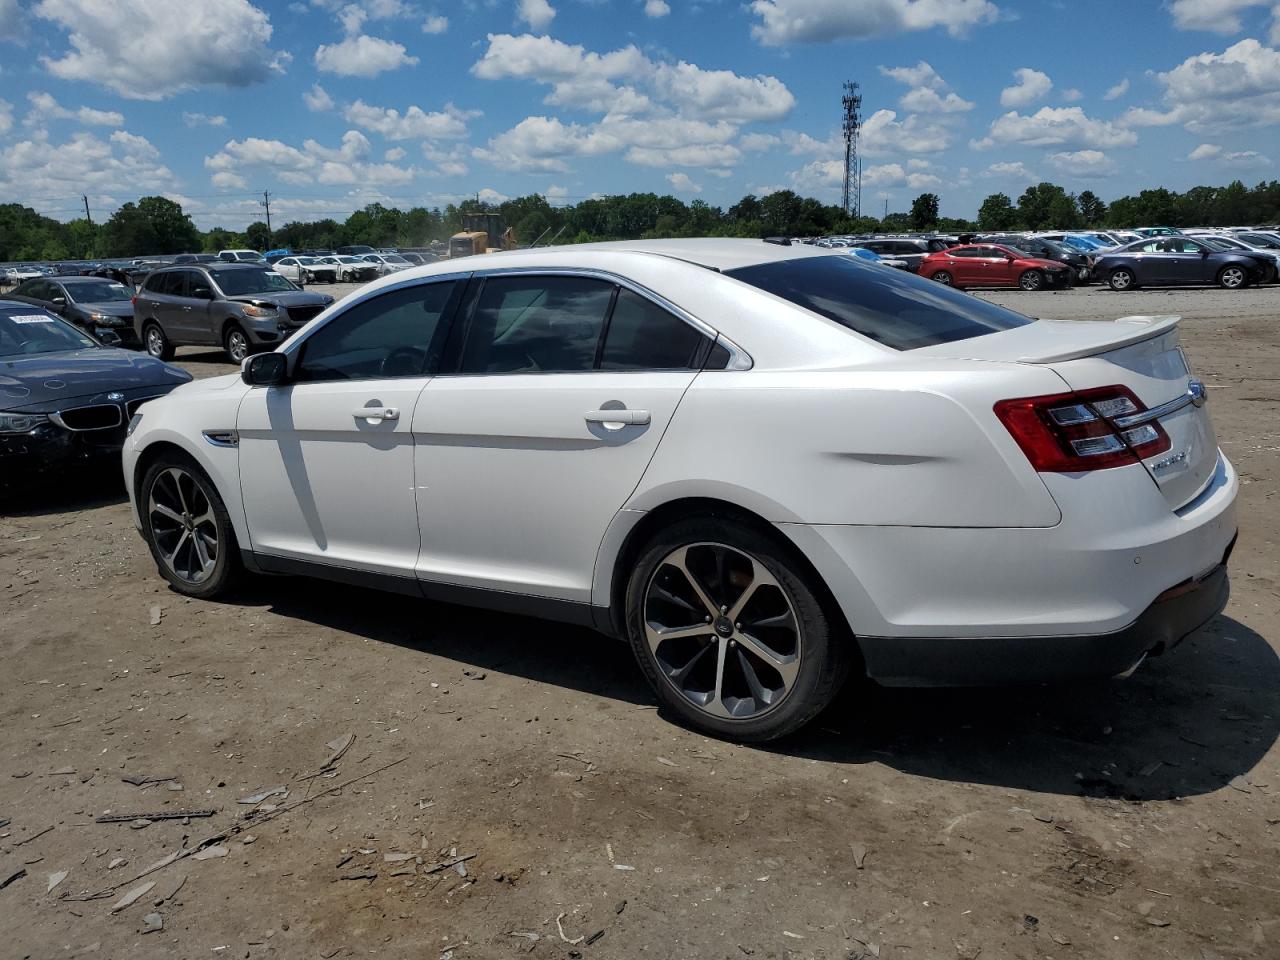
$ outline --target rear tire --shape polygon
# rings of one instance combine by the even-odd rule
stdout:
[[[137,499],[144,535],[160,574],[181,594],[209,600],[227,591],[242,571],[236,538],[224,503],[208,475],[190,457],[177,453],[164,453],[148,466],[139,485]]]
[[[1216,280],[1221,288],[1231,290],[1242,289],[1248,285],[1249,279],[1247,271],[1241,266],[1230,264],[1222,268]]]
[[[1122,292],[1132,291],[1137,285],[1135,274],[1127,268],[1120,268],[1113,271],[1108,278],[1108,284],[1113,291]]]
[[[168,340],[159,324],[154,322],[150,322],[143,328],[143,347],[150,356],[163,361],[173,360],[174,352],[174,347]]]
[[[745,742],[768,742],[798,730],[829,705],[845,681],[857,653],[839,618],[830,616],[807,569],[770,534],[752,525],[728,518],[701,517],[679,521],[654,536],[643,549],[631,571],[625,598],[627,636],[641,669],[666,709],[691,726],[720,737]]]
[[[1019,287],[1025,291],[1032,292],[1041,290],[1044,286],[1045,280],[1044,274],[1039,270],[1035,269],[1031,269],[1023,272],[1020,276],[1018,282]]]

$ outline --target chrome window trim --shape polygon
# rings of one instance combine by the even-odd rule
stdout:
[[[474,271],[474,277],[481,278],[528,275],[543,276],[572,276],[596,279],[616,284],[650,301],[678,318],[712,341],[721,345],[729,352],[730,358],[724,370],[750,370],[753,365],[752,358],[740,346],[707,323],[654,291],[627,277],[600,268],[546,267],[498,267]],[[626,372],[592,370],[579,372]]]

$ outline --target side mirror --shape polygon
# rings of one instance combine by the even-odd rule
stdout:
[[[118,333],[112,330],[103,330],[98,334],[98,338],[104,345],[111,346],[117,346],[122,343],[122,339]]]
[[[52,298],[50,302],[57,306],[65,306],[67,302],[66,297],[62,296],[57,296]]]
[[[248,356],[242,363],[241,374],[243,382],[251,386],[272,386],[284,383],[287,378],[287,358],[284,354],[273,352]]]
[[[1200,251],[1202,257],[1208,257],[1211,251],[1207,249],[1202,248]]]
[[[192,289],[191,296],[196,299],[209,300],[213,299],[212,291],[209,287],[199,286]]]

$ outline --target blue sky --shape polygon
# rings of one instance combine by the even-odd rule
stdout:
[[[840,194],[839,96],[844,79],[860,81],[864,98],[864,210],[904,210],[918,192],[937,192],[945,215],[972,216],[984,196],[1046,179],[1108,199],[1147,187],[1275,179],[1280,142],[1280,0],[462,0],[0,0],[0,202],[19,201],[64,220],[76,216],[84,192],[98,217],[139,194],[164,193],[182,202],[200,226],[242,228],[261,213],[256,201],[270,189],[275,221],[344,215],[372,200],[403,207],[540,193],[556,204],[601,194],[648,190],[728,206],[745,194],[789,188],[836,203]]]

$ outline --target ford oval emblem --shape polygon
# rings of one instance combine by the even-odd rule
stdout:
[[[1196,407],[1202,407],[1207,401],[1207,389],[1204,383],[1198,379],[1190,379],[1188,386],[1188,393],[1190,396],[1192,404]]]
[[[112,391],[107,394],[107,400],[118,402],[124,400],[124,393]]]

